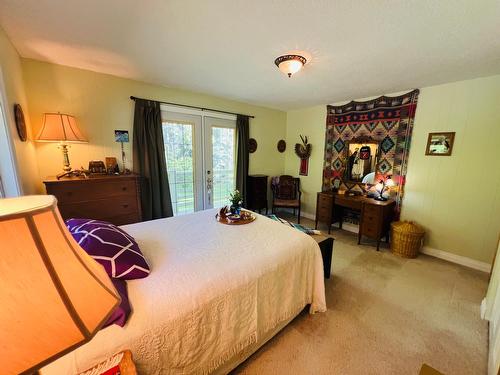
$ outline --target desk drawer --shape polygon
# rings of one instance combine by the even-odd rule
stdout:
[[[332,217],[333,203],[333,195],[326,193],[318,193],[317,198],[316,216],[316,220],[326,222],[330,222]]]
[[[360,228],[361,234],[374,239],[378,239],[380,236],[380,231],[376,226],[365,223],[363,223]]]
[[[317,210],[316,219],[319,221],[327,221],[327,222],[331,221],[332,216],[332,212],[331,207],[329,208],[318,208]]]
[[[339,195],[335,197],[335,204],[344,207],[359,211],[362,207],[362,202],[360,199],[350,198],[345,198]]]
[[[376,205],[367,203],[365,203],[364,208],[364,213],[367,214],[373,215],[380,216],[383,211],[383,207],[381,206]]]
[[[318,205],[321,207],[331,207],[333,202],[333,196],[330,194],[319,193],[318,196]]]

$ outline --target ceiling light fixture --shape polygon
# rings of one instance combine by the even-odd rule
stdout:
[[[290,77],[294,74],[298,72],[307,62],[306,58],[300,55],[292,54],[282,55],[275,59],[275,63],[279,70],[286,74]]]

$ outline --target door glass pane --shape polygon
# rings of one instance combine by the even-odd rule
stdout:
[[[163,136],[165,149],[167,168],[173,211],[175,216],[184,214],[194,212],[195,208],[193,162],[193,130],[194,124],[168,121],[163,123]]]
[[[212,126],[212,150],[213,192],[213,207],[221,207],[229,204],[229,195],[235,188],[235,128],[230,128]]]

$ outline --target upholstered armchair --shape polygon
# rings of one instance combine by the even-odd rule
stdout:
[[[298,223],[300,223],[301,203],[300,178],[298,178],[287,175],[283,175],[278,177],[273,177],[271,183],[271,188],[273,197],[272,208],[272,212],[274,213],[276,208],[292,208],[295,216],[295,210],[298,209]]]

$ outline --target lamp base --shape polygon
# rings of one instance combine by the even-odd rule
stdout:
[[[63,157],[63,171],[66,173],[70,172],[72,169],[70,165],[68,153],[68,145],[64,143],[60,143],[59,147],[62,151]]]
[[[389,199],[382,196],[378,196],[374,198],[375,200],[380,201],[386,201]]]

